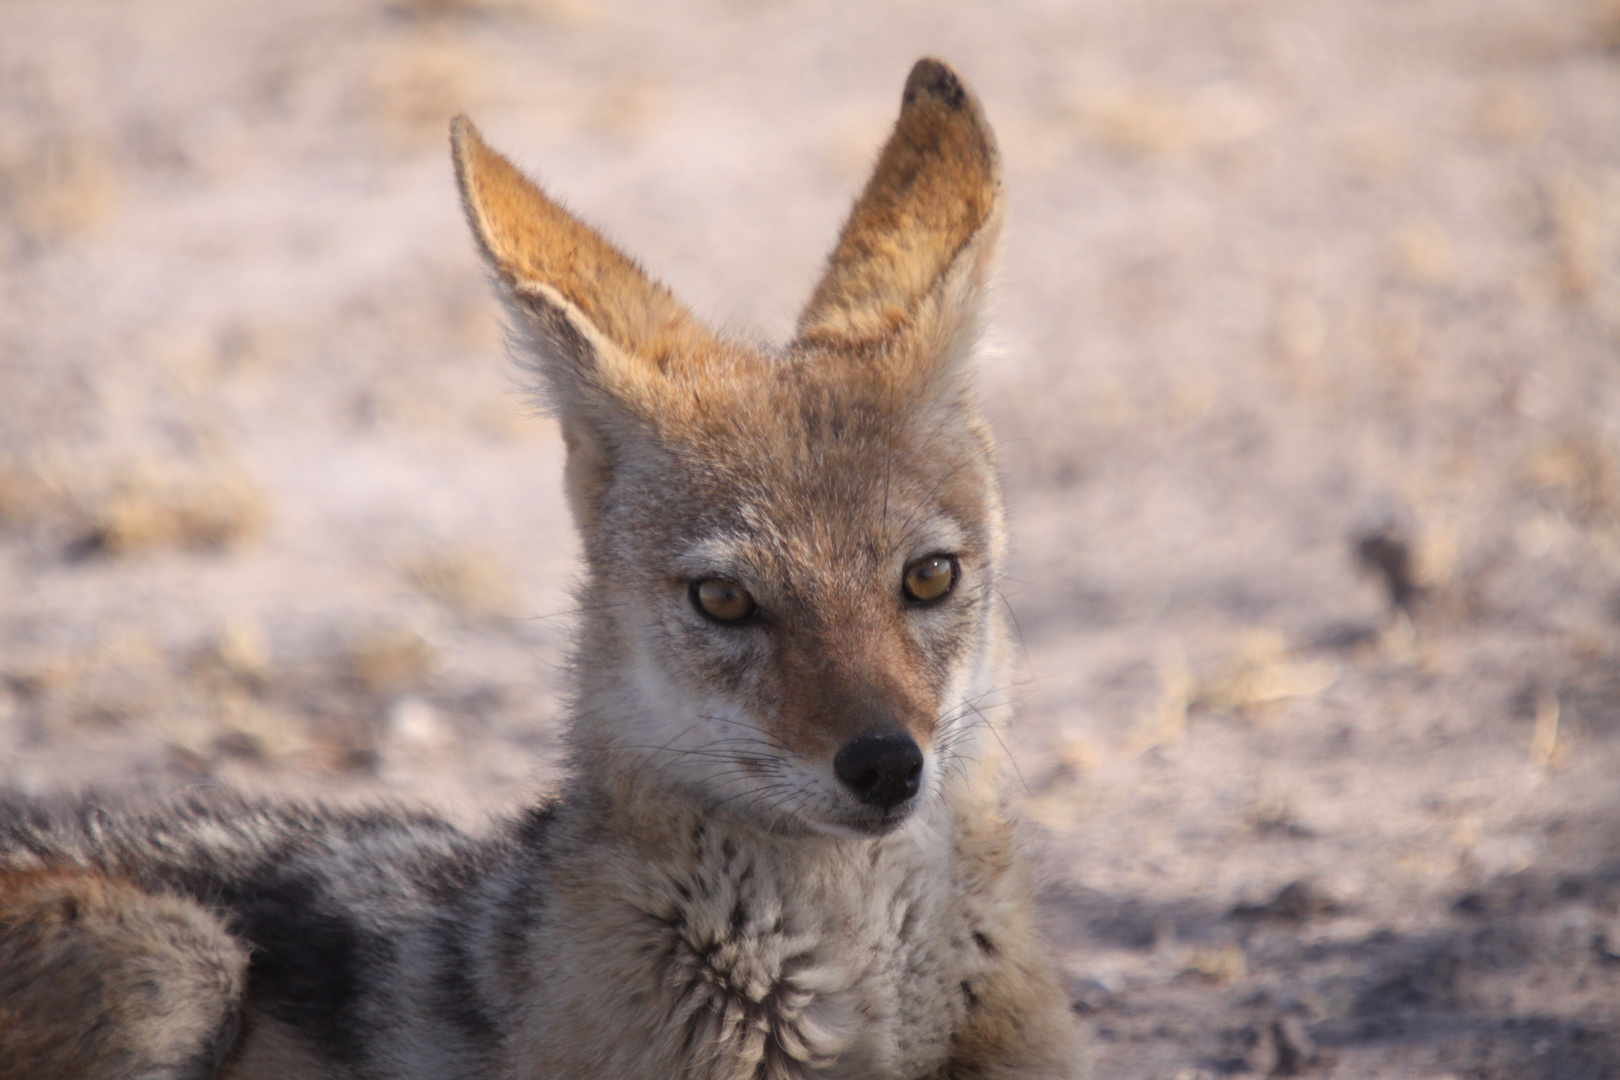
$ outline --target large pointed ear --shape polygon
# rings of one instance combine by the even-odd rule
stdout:
[[[469,120],[459,116],[451,124],[453,158],[465,214],[511,312],[519,339],[526,345],[561,424],[568,449],[567,487],[577,522],[584,528],[595,522],[597,498],[607,477],[615,434],[634,413],[650,408],[667,371],[684,360],[700,356],[712,339],[670,291],[546,195],[504,157],[487,146]]]
[[[941,363],[939,354],[975,334],[981,297],[999,235],[1002,210],[1000,165],[994,137],[974,96],[952,69],[938,60],[924,58],[913,67],[905,87],[899,119],[880,156],[874,172],[844,226],[826,272],[799,320],[797,341],[805,345],[864,349],[905,337],[923,348],[903,349],[919,362]]]

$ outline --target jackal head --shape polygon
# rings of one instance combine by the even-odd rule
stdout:
[[[971,371],[982,300],[1002,217],[998,151],[976,99],[947,65],[925,58],[910,73],[897,123],[788,345],[778,351],[721,338],[706,330],[670,292],[533,185],[458,117],[452,145],[465,210],[567,446],[567,496],[584,541],[583,636],[573,662],[579,710],[573,738],[584,768],[618,771],[621,781],[672,785],[769,828],[877,836],[898,826],[942,784],[944,770],[961,761],[994,682],[1000,628],[994,605],[1002,543],[1000,498],[989,436],[976,408]]]

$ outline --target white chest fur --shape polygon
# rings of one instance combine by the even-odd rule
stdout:
[[[615,1017],[616,1046],[602,1046],[597,1061],[635,1074],[722,1078],[910,1078],[927,1073],[948,1054],[950,1034],[972,997],[970,986],[985,938],[969,922],[946,811],[936,804],[895,834],[878,840],[770,838],[751,828],[695,818],[664,834],[672,840],[662,851],[593,862],[592,882],[564,873],[560,918],[547,934],[570,978],[587,980],[601,1009]],[[577,934],[566,931],[573,915],[589,924]],[[552,1012],[547,1021],[567,1023],[569,1018]],[[588,887],[576,894],[568,879]]]

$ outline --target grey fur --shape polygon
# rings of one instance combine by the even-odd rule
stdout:
[[[457,123],[454,152],[469,218],[564,426],[571,503],[585,539],[587,605],[573,659],[572,775],[555,800],[475,837],[421,811],[268,805],[214,793],[135,813],[12,802],[0,807],[0,1080],[74,1078],[390,1080],[681,1077],[685,1080],[1058,1080],[1081,1075],[1075,1024],[1034,925],[1029,891],[1001,794],[998,738],[1009,644],[994,602],[1004,538],[992,448],[966,375],[1001,213],[998,156],[978,102],[946,66],[926,59],[912,72],[895,132],[847,226],[795,341],[778,354],[711,337],[669,295]],[[834,769],[838,750],[876,732],[914,742],[916,797],[876,807]],[[756,599],[759,618],[723,627],[694,607],[691,586],[719,576]],[[903,589],[907,566],[948,555],[954,588],[924,604]]]

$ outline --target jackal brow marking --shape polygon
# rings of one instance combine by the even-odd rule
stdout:
[[[1041,941],[1001,798],[1007,651],[996,589],[1004,539],[992,444],[975,402],[971,360],[1003,212],[998,152],[977,100],[944,63],[920,60],[906,84],[899,118],[789,342],[777,350],[717,337],[675,298],[494,152],[465,118],[452,124],[453,156],[465,210],[523,353],[564,433],[567,499],[585,544],[569,727],[572,771],[556,798],[478,837],[421,812],[264,805],[219,794],[142,812],[0,805],[0,1080],[358,1078],[685,1078],[689,1080],[1072,1078],[1081,1075],[1074,1024]]]

